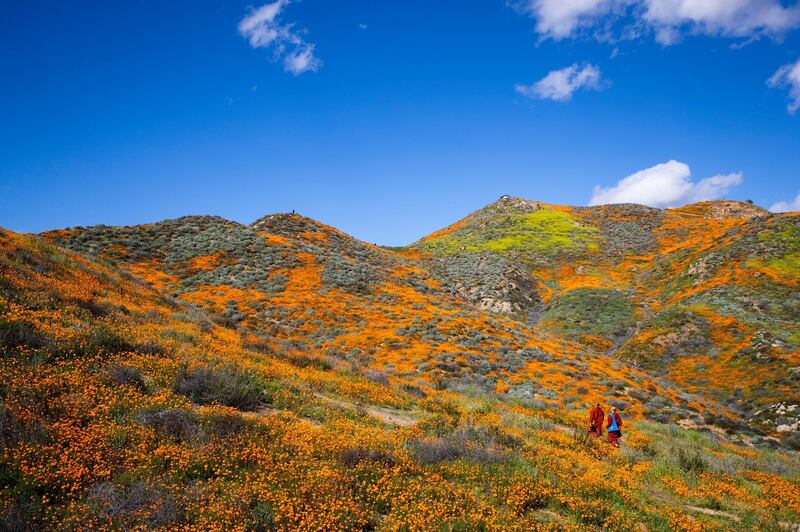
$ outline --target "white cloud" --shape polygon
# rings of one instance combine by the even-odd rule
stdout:
[[[239,33],[248,40],[251,47],[256,48],[273,48],[276,59],[283,57],[284,70],[296,75],[309,71],[316,72],[322,64],[320,60],[314,56],[314,44],[307,43],[300,34],[293,29],[293,23],[283,23],[279,20],[282,10],[294,0],[277,0],[252,10],[249,14],[240,21],[238,27]]]
[[[642,34],[642,29],[647,29],[654,34],[656,40],[665,45],[677,43],[685,33],[754,39],[764,35],[776,37],[790,30],[800,27],[800,4],[785,8],[780,0],[522,0],[514,5],[518,10],[536,19],[536,29],[543,37],[557,40],[574,36],[580,29],[594,29],[598,39],[609,39],[610,27],[621,22],[624,28],[616,39],[631,39]]]
[[[542,79],[532,85],[516,85],[515,90],[520,94],[528,98],[547,99],[561,102],[570,100],[574,92],[580,89],[595,90],[602,88],[601,72],[597,67],[589,64],[581,67],[577,63],[563,69],[551,71]]]
[[[777,202],[771,206],[769,210],[775,213],[791,212],[795,212],[800,211],[800,192],[793,200],[788,202],[784,201]]]
[[[783,7],[778,0],[644,0],[645,11],[642,18],[655,27],[658,40],[664,44],[672,44],[682,28],[693,33],[699,33],[714,36],[745,37],[755,37],[762,34],[779,35],[800,25],[800,7]],[[671,36],[663,41],[658,39],[662,33]]]
[[[789,91],[790,102],[787,108],[790,114],[794,114],[800,107],[800,59],[794,63],[791,63],[783,66],[766,81],[769,86],[774,88],[787,87]]]
[[[543,35],[558,40],[572,35],[579,27],[592,24],[595,18],[608,12],[611,7],[611,0],[528,0],[514,4],[518,10],[531,16],[536,19],[536,31]]]
[[[700,201],[708,201],[722,198],[731,188],[741,183],[743,178],[741,173],[718,175],[694,182],[690,179],[691,171],[687,164],[674,160],[639,171],[618,181],[613,187],[605,188],[596,185],[589,205],[597,205],[617,203],[637,203],[660,208],[672,207]]]
[[[284,60],[284,65],[286,70],[296,75],[309,70],[316,71],[319,67],[320,63],[318,59],[313,55],[314,45],[310,44],[303,44],[303,46],[297,48],[286,56]]]

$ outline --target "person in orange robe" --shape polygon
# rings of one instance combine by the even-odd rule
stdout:
[[[604,416],[604,412],[601,407],[599,403],[595,403],[594,407],[590,409],[589,416],[589,434],[594,437],[598,437],[602,436],[603,431],[602,427]]]
[[[609,443],[616,447],[619,447],[619,440],[622,436],[621,428],[622,424],[622,420],[617,411],[616,407],[612,407],[608,417],[606,425],[608,432],[608,439]]]

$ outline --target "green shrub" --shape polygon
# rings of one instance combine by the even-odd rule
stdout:
[[[274,354],[275,351],[267,338],[260,336],[254,336],[246,339],[242,342],[242,346],[246,349],[260,353],[265,354]]]
[[[676,459],[679,466],[684,471],[692,473],[700,473],[708,470],[709,465],[706,459],[701,456],[699,452],[696,451],[692,453],[682,448],[678,448],[675,454]]]
[[[26,322],[0,320],[0,351],[4,351],[22,347],[28,347],[34,349],[46,348],[49,344],[48,338],[42,334],[32,325]]]
[[[204,420],[205,432],[210,435],[222,438],[241,433],[248,429],[248,422],[242,416],[235,413],[223,412],[219,413],[214,413],[210,415]]]
[[[137,353],[146,355],[163,356],[167,355],[168,353],[167,349],[163,346],[151,340],[146,341],[138,343],[133,346],[134,351]]]
[[[169,409],[142,413],[138,419],[141,424],[153,427],[161,434],[178,442],[183,441],[190,441],[196,438],[200,433],[200,426],[196,416],[192,413],[183,409],[177,408],[171,408]]]
[[[586,334],[605,338],[617,342],[621,341],[631,333],[636,324],[637,314],[637,307],[630,299],[629,295],[619,290],[596,288],[578,288],[554,298],[549,302],[540,316],[540,320],[547,329],[566,335],[570,339],[581,340]]]
[[[453,459],[462,458],[481,463],[497,463],[504,460],[503,447],[514,448],[521,446],[521,442],[514,437],[502,434],[495,430],[472,426],[466,426],[454,430],[445,434],[441,437],[416,438],[409,441],[408,446],[419,462],[427,465]]]
[[[462,448],[449,439],[439,438],[423,438],[411,440],[408,445],[409,448],[420,463],[427,465],[434,464],[443,461],[457,458],[462,455]]]
[[[270,503],[263,501],[258,501],[252,504],[250,515],[251,515],[253,521],[251,530],[258,532],[264,532],[276,530],[278,529],[276,522],[276,513],[274,508]]]
[[[340,461],[342,465],[348,468],[353,468],[364,462],[379,463],[386,465],[390,467],[394,465],[394,460],[391,455],[381,450],[377,450],[360,447],[346,449],[340,453]]]
[[[5,406],[0,405],[0,442],[11,438],[12,434],[13,420],[11,414]],[[2,485],[1,481],[0,485]]]
[[[388,376],[384,372],[370,368],[364,371],[364,377],[371,382],[385,386],[389,384]]]
[[[142,391],[146,391],[146,385],[140,370],[134,367],[120,364],[111,364],[106,370],[110,377],[118,384],[131,386]]]
[[[136,348],[132,344],[105,325],[101,325],[91,329],[89,333],[83,338],[82,346],[84,351],[88,354],[113,354],[129,352],[133,352]]]
[[[287,356],[286,361],[296,366],[303,368],[314,368],[326,371],[331,369],[332,367],[329,361],[315,356],[302,354],[296,354],[298,355]]]
[[[141,480],[126,488],[121,488],[110,482],[102,482],[92,487],[88,495],[91,513],[102,518],[111,519],[120,529],[128,529],[133,522],[139,523],[144,522],[151,529],[158,529],[182,520],[183,516],[173,497],[160,486],[150,481]]]
[[[247,411],[257,410],[264,403],[264,383],[254,375],[233,364],[227,364],[216,367],[189,367],[185,365],[181,367],[175,381],[174,391],[189,398],[193,402],[199,404],[219,404]]]

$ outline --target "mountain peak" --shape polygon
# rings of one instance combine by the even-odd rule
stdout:
[[[541,202],[507,195],[503,195],[497,200],[485,207],[489,209],[500,210],[506,210],[511,209],[526,212],[530,212],[541,209],[543,205]]]
[[[714,201],[706,201],[694,203],[670,210],[671,211],[699,217],[714,219],[737,218],[751,219],[769,216],[771,213],[767,210],[749,201],[723,200],[718,200]]]
[[[265,231],[279,234],[287,232],[291,233],[300,232],[328,232],[333,229],[313,219],[294,212],[288,213],[279,213],[271,214],[261,217],[249,225],[259,231]]]

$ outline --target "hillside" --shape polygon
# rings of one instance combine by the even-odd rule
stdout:
[[[215,217],[189,217],[133,227],[100,226],[52,231],[41,238],[0,231],[0,457],[0,529],[169,527],[236,529],[564,529],[608,528],[620,530],[775,528],[800,522],[800,469],[796,452],[798,412],[798,216],[774,215],[748,204],[717,202],[664,211],[629,205],[572,209],[507,197],[402,250],[376,247],[300,215],[269,215],[247,226]],[[588,402],[618,405],[627,423],[622,451],[582,437]]]
[[[392,377],[410,389],[438,388],[523,398],[543,407],[563,405],[580,401],[615,401],[639,414],[644,395],[658,395],[687,409],[718,409],[693,397],[682,397],[679,391],[661,387],[642,372],[619,364],[609,365],[605,357],[574,343],[534,331],[514,319],[482,311],[442,289],[439,281],[413,251],[394,252],[358,241],[338,231],[298,215],[273,215],[246,226],[215,218],[186,218],[131,228],[95,227],[48,234],[72,249],[97,256],[124,267],[133,274],[195,306],[218,315],[218,321],[234,325],[257,338],[279,339],[302,344],[354,371],[368,372],[380,379]]]
[[[773,415],[781,403],[798,404],[800,379],[800,214],[773,215],[751,204],[728,201],[695,204],[678,209],[661,210],[635,205],[571,208],[505,197],[443,230],[426,237],[411,247],[434,256],[430,263],[445,287],[483,308],[500,311],[530,324],[534,331],[572,340],[676,385],[679,389],[722,403],[739,422],[773,431],[780,425],[798,428],[797,418],[787,419]],[[663,413],[652,411],[654,419],[664,419]]]
[[[248,226],[213,217],[192,217],[127,228],[97,226],[50,233],[46,236],[76,251],[92,254],[118,265],[154,286],[257,335],[300,342],[359,370],[397,378],[410,388],[430,386],[520,396],[544,406],[579,407],[592,401],[615,402],[633,414],[698,427],[708,426],[792,439],[800,419],[785,408],[800,403],[800,298],[795,297],[800,281],[800,216],[771,214],[755,205],[735,202],[714,202],[663,210],[634,205],[575,208],[505,197],[402,250],[370,245],[300,215],[270,215]]]

